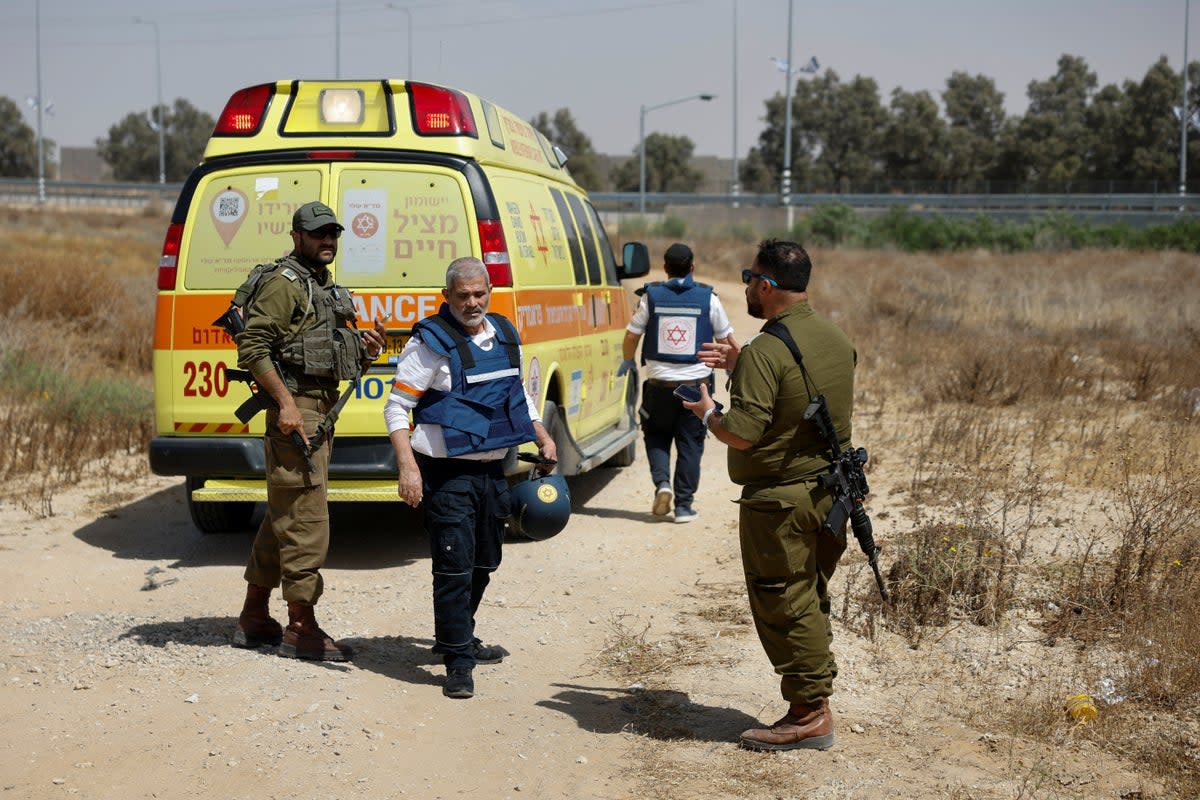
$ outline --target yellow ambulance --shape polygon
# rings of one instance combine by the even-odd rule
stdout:
[[[301,204],[318,199],[333,207],[345,228],[332,269],[336,282],[352,291],[360,327],[388,316],[388,347],[357,385],[338,419],[329,484],[330,501],[396,501],[396,469],[382,414],[397,356],[415,322],[438,311],[446,266],[457,257],[472,255],[486,263],[494,289],[490,309],[511,318],[522,335],[526,384],[556,442],[562,474],[578,474],[603,464],[629,465],[637,442],[636,374],[618,377],[624,331],[633,309],[620,280],[644,276],[650,267],[645,245],[628,242],[618,265],[597,212],[567,171],[563,154],[525,120],[476,96],[455,89],[401,80],[290,80],[253,86],[234,93],[221,113],[201,163],[184,184],[165,237],[159,269],[154,342],[156,435],[149,446],[150,465],[155,474],[184,476],[192,520],[205,533],[247,528],[256,501],[265,501],[262,413],[244,425],[234,415],[250,388],[225,374],[236,367],[236,344],[214,321],[228,308],[233,293],[253,267],[290,252],[291,215]],[[521,471],[514,453],[510,454],[510,474]]]

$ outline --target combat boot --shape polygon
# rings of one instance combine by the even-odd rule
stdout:
[[[811,749],[826,750],[832,747],[834,740],[831,711],[826,697],[810,703],[793,703],[785,716],[768,728],[749,729],[741,734],[740,744],[747,749],[763,751],[776,751],[796,749]]]
[[[322,630],[317,623],[313,606],[289,601],[288,605],[289,623],[283,633],[282,642],[277,653],[282,657],[312,660],[347,661],[353,656],[353,650],[349,646],[337,644],[331,637]]]
[[[279,623],[270,616],[268,605],[271,588],[248,583],[244,605],[238,620],[238,625],[233,636],[233,646],[243,648],[255,648],[265,645],[278,646],[282,639],[283,629]]]

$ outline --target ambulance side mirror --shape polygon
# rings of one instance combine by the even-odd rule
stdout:
[[[628,242],[622,246],[622,257],[623,265],[618,268],[618,275],[620,279],[638,278],[648,274],[650,267],[650,263],[648,247],[644,244],[639,242]]]

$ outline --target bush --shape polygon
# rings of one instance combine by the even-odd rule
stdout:
[[[862,244],[868,239],[868,228],[862,217],[850,207],[842,203],[833,202],[817,204],[809,216],[809,224],[813,240],[817,244],[828,246]]]
[[[1013,594],[1003,576],[1006,551],[1002,537],[991,528],[941,523],[932,523],[915,530],[896,545],[898,554],[886,577],[891,595],[891,604],[885,608],[889,626],[906,635],[914,646],[918,645],[926,627],[946,625],[955,620],[964,619],[978,625],[995,625],[1009,608]]]
[[[660,223],[657,228],[656,234],[667,238],[680,239],[686,234],[687,228],[686,222],[682,219],[673,215],[667,215]]]
[[[1067,212],[1057,211],[1022,222],[1001,221],[982,213],[967,221],[935,214],[925,217],[904,206],[894,204],[884,213],[868,220],[849,206],[835,202],[818,204],[794,225],[789,235],[797,241],[824,246],[890,247],[907,252],[935,252],[983,249],[1001,252],[1062,251],[1086,248],[1101,248],[1200,252],[1200,222],[1184,220],[1137,229],[1124,222],[1100,225],[1079,221]]]

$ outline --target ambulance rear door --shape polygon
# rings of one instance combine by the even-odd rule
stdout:
[[[447,161],[443,163],[338,161],[332,165],[333,198],[330,203],[345,227],[333,267],[336,281],[353,292],[359,328],[370,326],[375,319],[387,319],[388,344],[377,363],[366,373],[338,419],[338,436],[387,436],[381,409],[388,396],[397,358],[417,321],[437,312],[441,304],[446,268],[456,258],[481,255],[477,212],[490,214],[486,197],[477,205],[472,182],[478,182],[477,166],[473,162]],[[493,291],[492,309],[515,319],[511,291]]]
[[[159,435],[198,436],[262,435],[265,414],[259,414],[248,426],[237,421],[234,410],[251,395],[247,384],[230,382],[225,370],[236,367],[237,357],[235,342],[213,321],[228,309],[233,293],[255,265],[275,260],[294,249],[290,235],[292,215],[300,205],[322,197],[329,173],[329,166],[315,163],[262,166],[248,165],[202,173],[195,184],[182,228],[175,291],[159,293],[155,345],[156,421]]]

